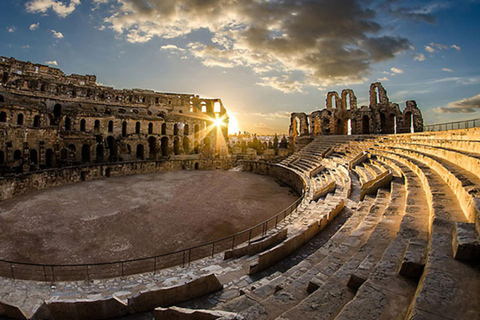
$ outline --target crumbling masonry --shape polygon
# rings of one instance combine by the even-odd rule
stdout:
[[[157,160],[172,156],[188,155],[206,158],[212,158],[218,151],[216,130],[208,130],[216,117],[223,118],[225,126],[221,128],[222,136],[227,137],[227,124],[226,111],[220,99],[206,99],[190,94],[159,93],[149,90],[136,89],[120,90],[96,84],[96,75],[66,75],[58,69],[10,58],[0,57],[0,167],[2,173],[32,171],[40,169],[92,163],[112,162],[136,160]]]
[[[340,96],[337,92],[328,92],[326,100],[326,109],[315,111],[308,115],[304,113],[292,113],[289,132],[290,137],[294,139],[300,136],[338,135],[357,134],[385,134],[419,132],[423,132],[423,120],[422,115],[414,100],[410,100],[406,102],[406,106],[402,113],[398,104],[390,102],[386,92],[381,83],[377,82],[370,85],[370,106],[365,106],[357,107],[357,99],[354,93],[351,89],[346,89],[342,91]]]

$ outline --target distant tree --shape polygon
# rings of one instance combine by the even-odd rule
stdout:
[[[285,149],[289,148],[288,147],[288,141],[286,137],[285,136],[284,134],[280,143],[280,148]]]

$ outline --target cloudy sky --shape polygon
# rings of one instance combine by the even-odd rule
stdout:
[[[221,99],[242,130],[264,134],[287,132],[290,112],[309,112],[324,108],[326,93],[352,87],[361,105],[367,105],[369,83],[381,80],[391,100],[404,106],[406,100],[416,99],[427,124],[480,117],[480,0],[427,0],[423,1],[395,0],[159,0],[0,0],[0,55],[57,67],[68,73],[95,74],[99,83],[117,88],[143,88],[166,92],[193,93]]]

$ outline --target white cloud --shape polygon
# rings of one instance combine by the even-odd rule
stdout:
[[[10,27],[7,27],[7,31],[10,33],[14,33],[16,31],[16,27],[14,26]]]
[[[435,53],[436,51],[435,49],[430,46],[426,45],[425,48],[425,50],[429,52],[430,53]]]
[[[379,78],[378,77],[377,82],[385,82],[389,81],[389,78],[388,77],[382,77],[384,78]]]
[[[450,47],[456,50],[459,51],[462,49],[460,47],[454,44],[455,45],[453,45]]]
[[[422,53],[417,53],[416,55],[415,53],[414,60],[415,61],[425,61],[426,59],[425,55]]]
[[[54,31],[56,30],[51,30],[52,34],[53,32],[53,37],[59,39],[60,39],[64,38],[63,34],[60,32]]]
[[[450,73],[454,71],[455,70],[453,70],[449,68],[442,68],[442,71],[449,72],[450,72]]]
[[[301,82],[289,79],[288,75],[284,75],[280,77],[262,77],[260,82],[255,83],[260,86],[269,87],[276,89],[285,93],[302,92],[302,86]]]
[[[29,29],[32,31],[34,31],[38,29],[40,24],[38,21],[37,23],[33,24],[30,25]]]
[[[81,0],[70,0],[69,2],[65,1],[55,0],[31,0],[25,4],[26,11],[30,13],[46,13],[50,9],[54,11],[57,16],[64,18],[70,14],[75,10],[77,6],[81,4]]]
[[[50,65],[58,66],[58,64],[56,60],[52,60],[54,61],[46,61],[45,64]]]
[[[392,67],[391,70],[394,74],[403,74],[404,72],[402,69],[394,67]]]
[[[171,45],[171,44],[169,45],[165,45],[160,47],[161,50],[166,50],[174,52],[175,51],[184,52],[185,50],[185,49],[177,47],[176,45]]]

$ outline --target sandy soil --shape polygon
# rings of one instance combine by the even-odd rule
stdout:
[[[180,171],[111,178],[103,180],[90,181],[32,192],[0,203],[0,258],[20,262],[29,262],[51,264],[96,263],[144,257],[174,251],[221,238],[252,226],[274,215],[295,201],[299,197],[290,188],[268,177],[242,172],[220,171]]]

